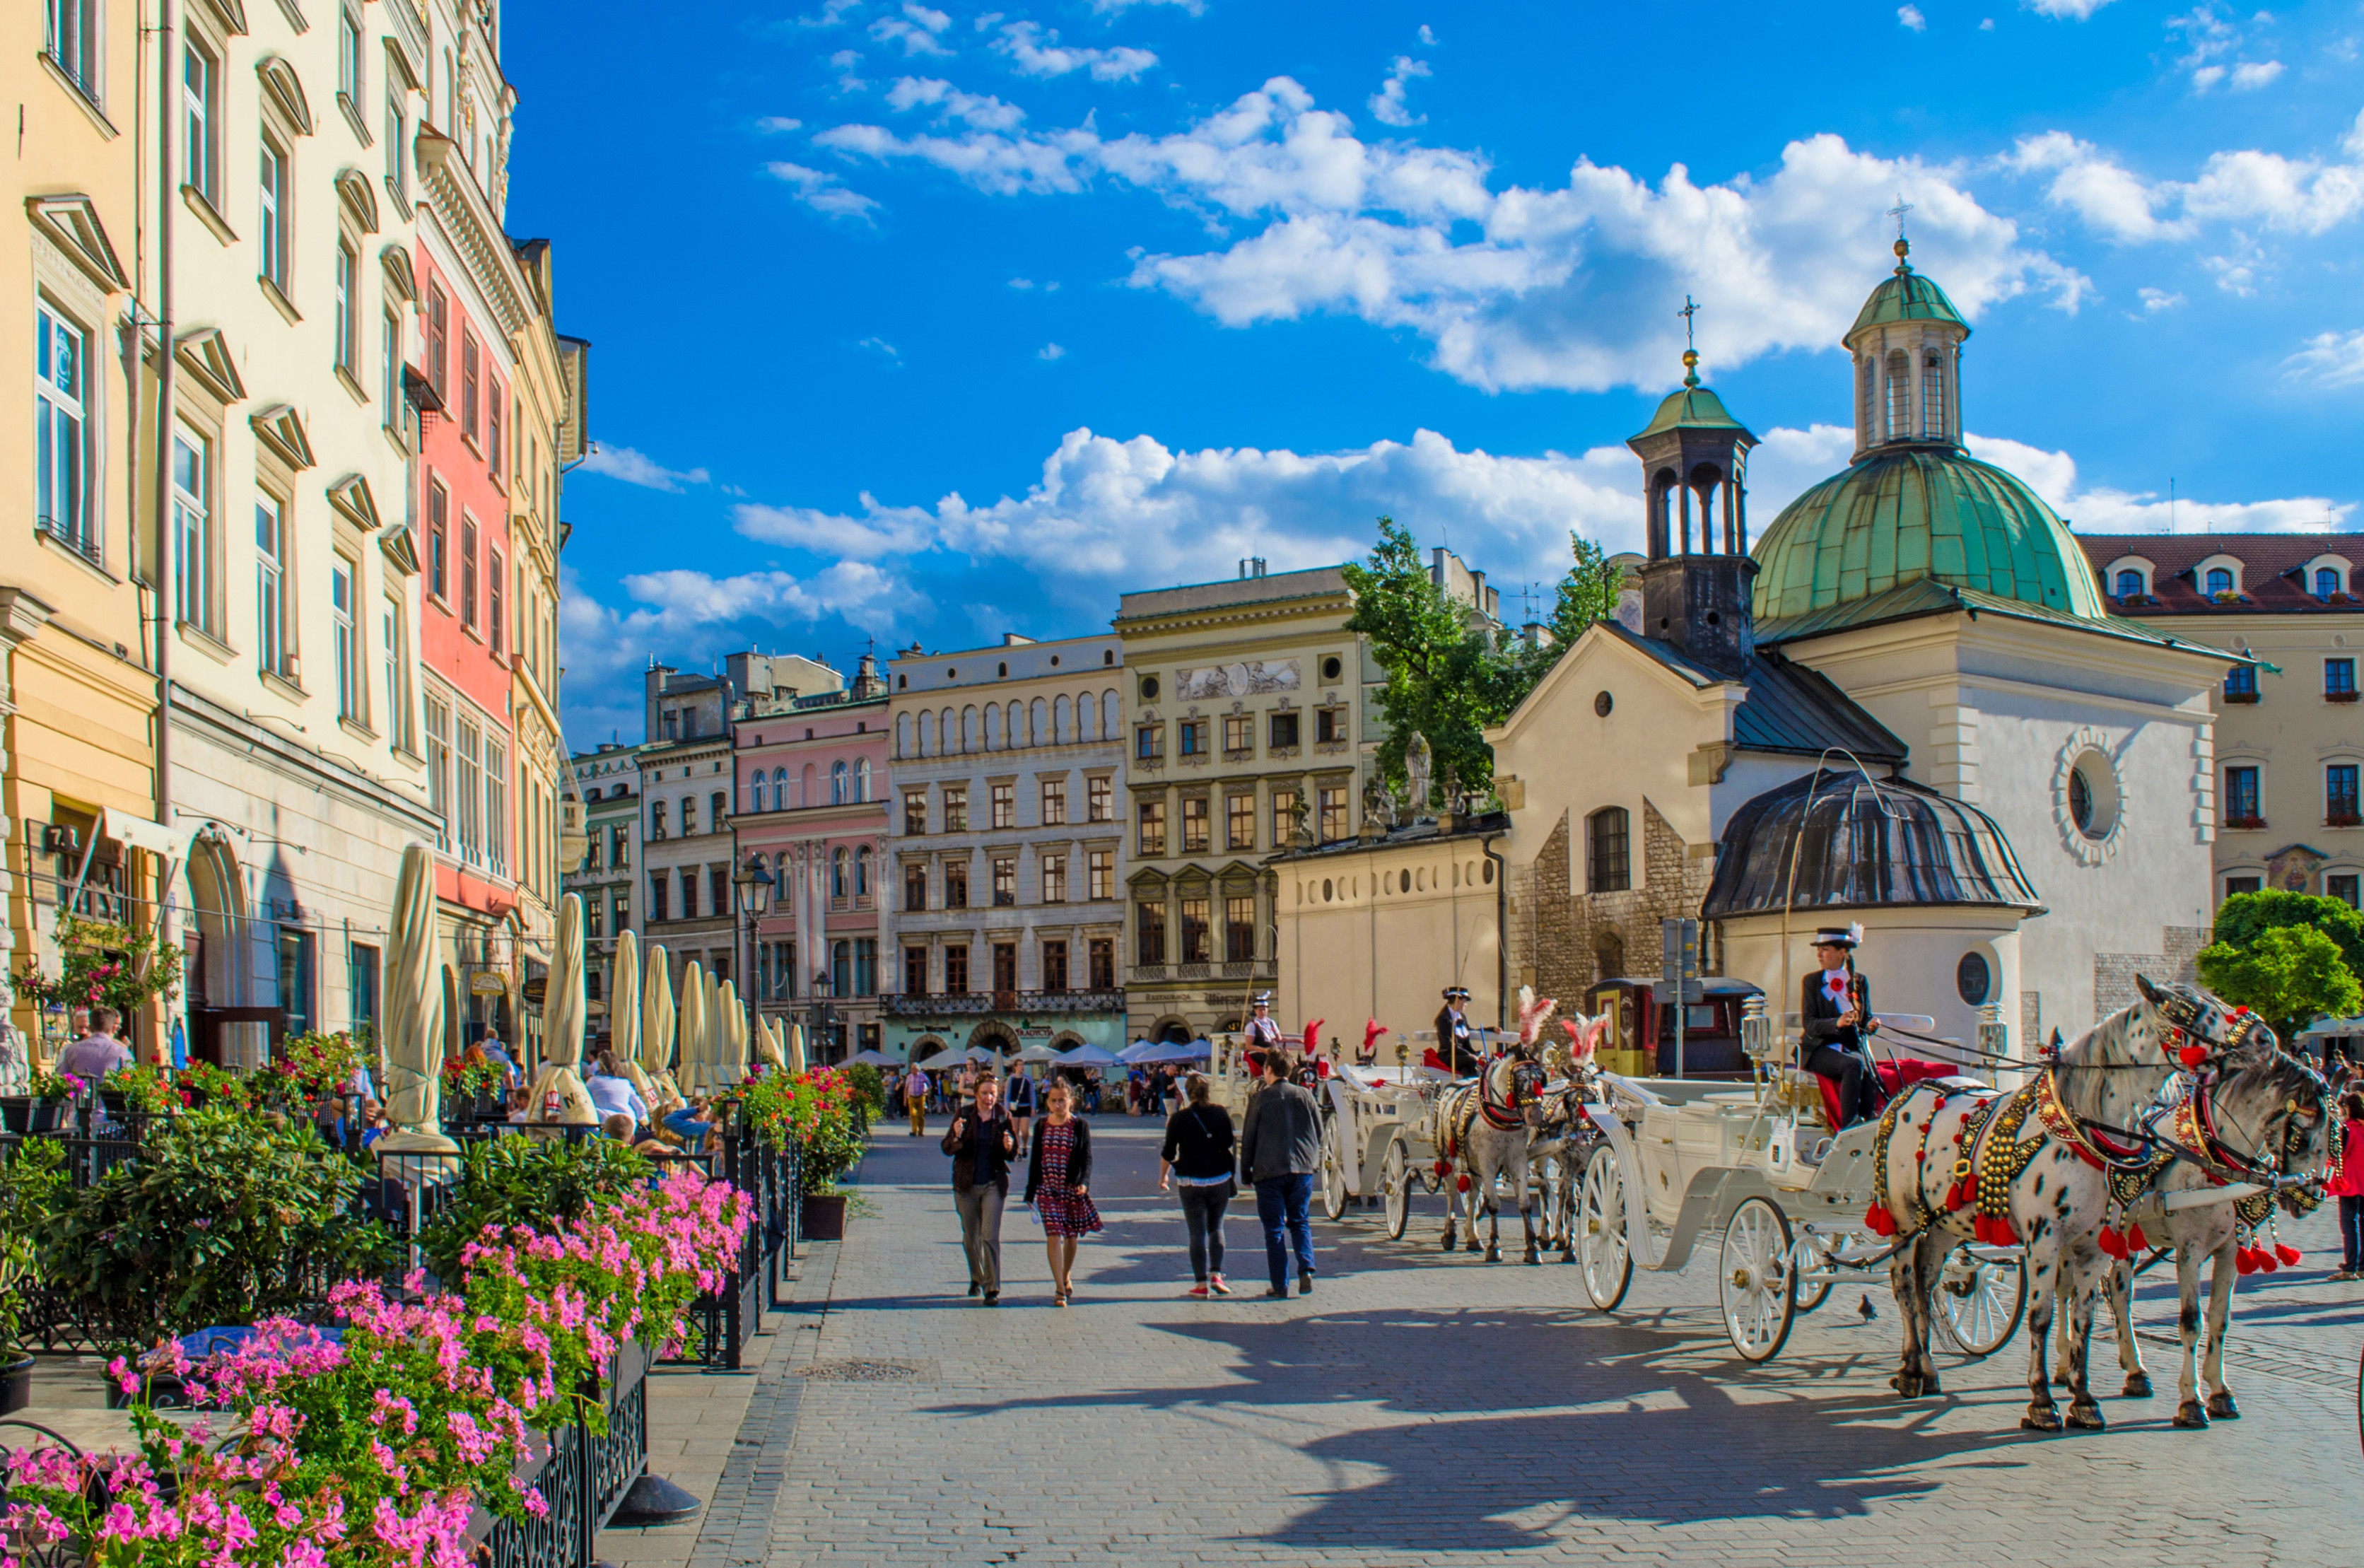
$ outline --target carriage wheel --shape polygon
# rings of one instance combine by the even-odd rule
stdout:
[[[1812,1312],[1826,1301],[1834,1284],[1834,1273],[1829,1258],[1847,1239],[1845,1235],[1825,1236],[1809,1234],[1800,1237],[1792,1254],[1792,1272],[1796,1278],[1796,1313],[1801,1316]],[[1809,1280],[1807,1274],[1819,1273],[1827,1277]]]
[[[1932,1314],[1956,1349],[1973,1360],[1982,1359],[2000,1350],[2013,1336],[2026,1310],[2027,1279],[2024,1256],[1982,1258],[1965,1242],[1947,1254],[1932,1284]]]
[[[1594,1147],[1584,1166],[1575,1222],[1577,1252],[1588,1296],[1598,1309],[1611,1313],[1618,1307],[1630,1285],[1633,1269],[1626,1231],[1626,1193],[1613,1151],[1604,1144]]]
[[[1762,1196],[1751,1196],[1739,1204],[1726,1229],[1720,1255],[1719,1297],[1727,1333],[1737,1352],[1749,1362],[1767,1362],[1781,1349],[1795,1318],[1796,1276],[1790,1264],[1793,1240],[1787,1219],[1777,1207]]]
[[[1340,1119],[1333,1115],[1323,1122],[1321,1144],[1321,1197],[1325,1218],[1333,1222],[1340,1220],[1347,1208],[1348,1195],[1345,1169],[1340,1148]]]
[[[1384,1162],[1382,1182],[1388,1233],[1390,1240],[1400,1240],[1408,1228],[1411,1182],[1407,1148],[1401,1135],[1391,1139]]]

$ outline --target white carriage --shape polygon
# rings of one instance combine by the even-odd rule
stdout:
[[[1744,1022],[1744,1046],[1755,1067],[1751,1082],[1599,1076],[1607,1103],[1587,1107],[1606,1142],[1582,1170],[1577,1202],[1575,1248],[1588,1296],[1604,1313],[1624,1299],[1634,1267],[1668,1272],[1682,1268],[1702,1237],[1719,1234],[1718,1290],[1722,1319],[1734,1348],[1748,1362],[1767,1361],[1783,1347],[1797,1315],[1819,1307],[1840,1277],[1868,1275],[1894,1251],[1863,1227],[1872,1195],[1873,1121],[1826,1135],[1817,1079],[1787,1065],[1793,1052],[1754,1001]],[[1950,1253],[1935,1286],[1935,1318],[1955,1347],[1972,1359],[1990,1354],[2011,1339],[2026,1309],[2026,1283],[2021,1250],[1965,1243]]]

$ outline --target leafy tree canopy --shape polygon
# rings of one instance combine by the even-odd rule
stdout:
[[[2216,943],[2246,951],[2269,929],[2301,926],[2318,930],[2336,943],[2350,974],[2364,978],[2364,916],[2340,899],[2281,890],[2267,890],[2228,896],[2217,912],[2213,933]]]
[[[2349,1017],[2358,1008],[2359,985],[2342,956],[2340,946],[2323,932],[2308,926],[2286,925],[2265,929],[2242,947],[2220,940],[2198,954],[2197,966],[2201,980],[2223,997],[2260,1014],[2286,1044],[2320,1017]]]
[[[1366,562],[1344,568],[1357,604],[1347,628],[1366,636],[1387,680],[1377,699],[1388,733],[1377,752],[1380,777],[1389,789],[1400,793],[1406,782],[1405,750],[1413,732],[1426,736],[1435,759],[1431,804],[1439,803],[1448,768],[1464,788],[1482,793],[1491,789],[1494,759],[1482,731],[1504,720],[1587,628],[1614,614],[1620,576],[1597,543],[1570,533],[1573,564],[1556,589],[1546,638],[1533,643],[1497,637],[1470,607],[1455,600],[1434,581],[1410,530],[1381,516],[1378,541]]]

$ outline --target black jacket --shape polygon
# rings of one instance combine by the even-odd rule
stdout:
[[[1435,1019],[1436,1049],[1439,1056],[1456,1077],[1475,1075],[1483,1067],[1482,1053],[1478,1044],[1477,1027],[1465,1011],[1456,1022],[1449,1006],[1441,1009]]]
[[[1289,1174],[1311,1174],[1320,1169],[1320,1111],[1311,1093],[1294,1083],[1265,1084],[1249,1100],[1240,1143],[1240,1179],[1246,1184]]]
[[[1070,1190],[1087,1187],[1090,1179],[1091,1161],[1090,1126],[1082,1117],[1072,1117],[1067,1124],[1074,1131],[1075,1140],[1067,1160],[1065,1184]],[[1051,1123],[1046,1117],[1036,1121],[1031,1130],[1030,1171],[1022,1200],[1031,1205],[1043,1186],[1043,1155],[1045,1134]]]
[[[1845,1006],[1829,996],[1823,986],[1823,972],[1818,969],[1805,976],[1801,997],[1801,1059],[1823,1045],[1831,1045],[1850,1052],[1865,1050],[1864,1037],[1874,1031],[1874,1027],[1842,1026],[1836,1021]],[[1872,1012],[1868,978],[1857,973],[1853,979],[1862,999],[1862,1010],[1868,1020]]]
[[[987,1184],[1008,1185],[1009,1160],[1016,1151],[1015,1129],[1006,1110],[998,1107],[990,1122],[983,1122],[972,1103],[955,1111],[953,1124],[941,1141],[942,1151],[953,1157],[952,1176],[955,1192]],[[990,1126],[992,1136],[981,1137]]]
[[[1188,1178],[1210,1178],[1231,1174],[1237,1138],[1226,1107],[1210,1104],[1200,1106],[1188,1106],[1169,1118],[1160,1159],[1173,1166],[1177,1175]]]

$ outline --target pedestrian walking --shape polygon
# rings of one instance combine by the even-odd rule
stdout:
[[[910,1067],[902,1085],[910,1127],[909,1136],[924,1137],[930,1086],[928,1078],[917,1066]]]
[[[1320,1154],[1319,1110],[1312,1095],[1294,1081],[1296,1063],[1287,1051],[1273,1051],[1264,1055],[1264,1083],[1249,1100],[1240,1140],[1239,1176],[1255,1188],[1258,1216],[1264,1230],[1271,1286],[1267,1297],[1285,1298],[1292,1249],[1297,1264],[1299,1295],[1311,1294],[1315,1271],[1308,1211]]]
[[[2337,1198],[2343,1263],[2327,1277],[2334,1283],[2364,1279],[2364,1092],[2349,1092],[2341,1101],[2343,1120],[2336,1129],[2332,1175],[2325,1190]]]
[[[1036,1084],[1021,1067],[1011,1072],[1006,1086],[1005,1098],[1021,1150],[1031,1148],[1029,1141],[1031,1127],[1036,1109]]]
[[[1226,1108],[1210,1103],[1210,1083],[1205,1074],[1193,1072],[1185,1082],[1188,1104],[1169,1119],[1160,1157],[1159,1191],[1178,1186],[1195,1284],[1188,1294],[1195,1297],[1232,1294],[1223,1273],[1224,1244],[1221,1226],[1228,1205],[1236,1191],[1232,1164],[1237,1137]]]
[[[1066,1307],[1073,1295],[1072,1273],[1079,1237],[1103,1229],[1103,1222],[1087,1193],[1091,1169],[1090,1125],[1074,1114],[1075,1096],[1071,1085],[1056,1080],[1044,1088],[1044,1117],[1034,1131],[1024,1201],[1032,1207],[1044,1231],[1057,1307]]]
[[[1000,1296],[1000,1229],[1009,1186],[1009,1164],[1018,1147],[1014,1128],[999,1106],[998,1087],[988,1075],[977,1083],[975,1105],[955,1108],[953,1122],[940,1146],[952,1159],[952,1182],[970,1275],[969,1296],[982,1296],[987,1306],[997,1306]]]

